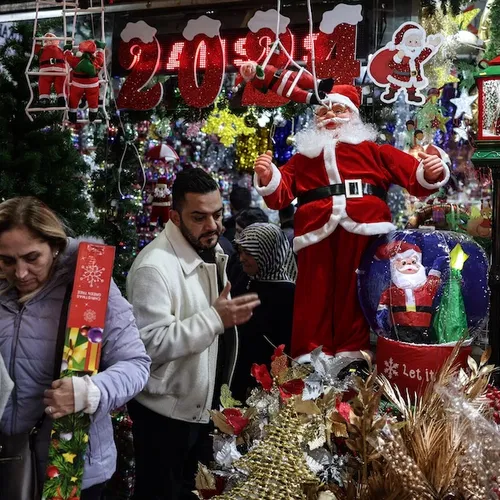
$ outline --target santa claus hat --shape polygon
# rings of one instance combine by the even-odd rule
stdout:
[[[154,147],[149,150],[147,154],[147,158],[151,160],[159,160],[167,162],[174,162],[180,160],[176,152],[173,148],[166,144],[161,144]]]
[[[78,51],[82,53],[88,53],[93,54],[97,51],[97,47],[94,41],[92,40],[85,40],[80,43],[78,47]]]
[[[423,28],[419,25],[415,23],[409,22],[401,25],[399,29],[393,34],[392,42],[396,47],[400,45],[408,35],[413,34],[417,34],[420,36],[424,36],[425,32]]]
[[[163,186],[167,186],[167,178],[166,176],[162,176],[158,178],[157,183],[157,187]]]
[[[355,113],[359,113],[359,109],[361,102],[361,89],[352,85],[334,85],[331,91],[323,101],[323,102],[327,102],[343,104]]]
[[[422,250],[415,244],[410,243],[403,241],[394,241],[387,244],[383,245],[378,248],[376,253],[375,258],[379,260],[385,260],[389,259],[392,260],[396,258],[406,258],[411,256],[416,255],[419,261],[421,261]]]

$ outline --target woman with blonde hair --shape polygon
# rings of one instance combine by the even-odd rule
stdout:
[[[88,448],[85,460],[81,500],[99,499],[105,482],[113,475],[116,462],[116,451],[109,411],[124,404],[142,390],[148,379],[150,360],[139,337],[131,307],[112,281],[110,290],[102,345],[101,372],[93,376],[62,378],[53,375],[60,372],[60,354],[56,354],[57,340],[65,326],[69,296],[74,278],[79,241],[68,237],[61,222],[51,210],[37,199],[29,197],[18,197],[0,203],[0,352],[14,385],[0,424],[0,497],[19,500],[33,500],[35,488],[44,481],[50,433],[50,420],[81,411],[92,415]],[[8,460],[40,420],[44,414],[49,417],[44,419],[34,444],[39,484],[20,484],[22,462]]]

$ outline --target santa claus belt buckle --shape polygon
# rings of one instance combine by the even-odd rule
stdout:
[[[417,76],[417,71],[411,71],[411,76]]]
[[[363,194],[362,179],[350,179],[345,181],[345,195],[347,199],[354,198],[363,198]]]
[[[56,60],[55,58],[49,58],[49,62],[51,65],[55,65],[57,61]]]

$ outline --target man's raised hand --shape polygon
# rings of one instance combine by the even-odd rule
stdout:
[[[218,298],[213,305],[220,317],[223,323],[225,328],[228,328],[246,323],[251,317],[255,308],[261,304],[257,294],[252,293],[243,295],[233,299],[229,298],[231,284],[228,282]]]

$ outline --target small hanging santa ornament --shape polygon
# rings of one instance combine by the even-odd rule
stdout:
[[[39,88],[39,102],[41,107],[48,107],[50,104],[50,99],[52,88],[54,89],[57,96],[57,107],[66,107],[66,101],[64,89],[66,78],[66,64],[63,51],[60,47],[60,42],[54,34],[49,32],[43,36],[43,44],[35,44],[35,51],[39,58],[39,62],[40,74],[38,82]]]
[[[381,294],[377,311],[377,322],[381,331],[391,331],[394,338],[401,341],[420,344],[429,343],[429,333],[433,311],[433,302],[441,282],[441,273],[439,268],[446,263],[446,257],[439,257],[434,264],[428,274],[422,262],[422,251],[417,245],[403,241],[394,241],[380,247],[374,257],[379,260],[386,259],[390,260],[391,280],[391,285]]]
[[[69,102],[69,112],[68,117],[70,122],[77,123],[77,110],[80,102],[84,97],[88,103],[89,113],[89,121],[94,122],[98,115],[100,85],[99,78],[99,73],[104,64],[104,51],[105,43],[91,40],[87,40],[80,43],[76,54],[72,54],[72,45],[65,45],[65,58],[72,69],[70,81]]]
[[[168,221],[170,217],[171,201],[171,190],[166,176],[163,176],[158,179],[158,182],[155,188],[152,200],[152,208],[150,218],[150,225],[154,228],[164,226]]]

